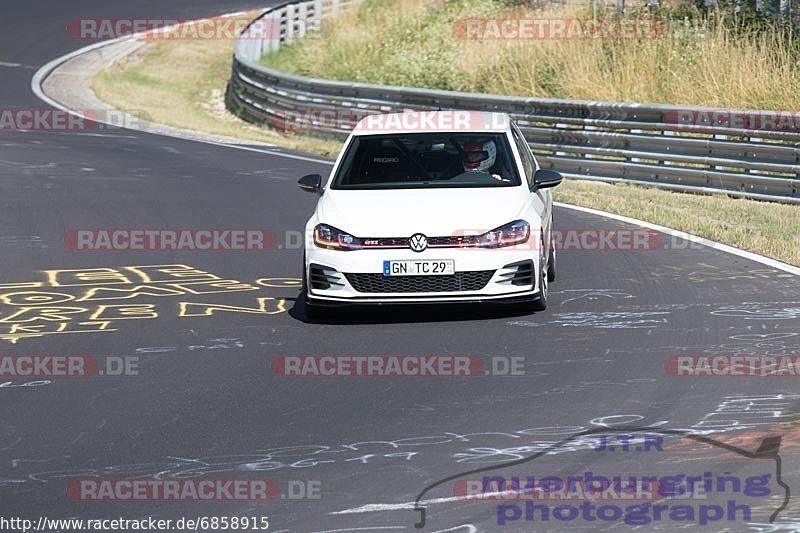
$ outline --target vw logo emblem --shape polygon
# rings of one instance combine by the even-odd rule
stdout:
[[[411,249],[416,252],[421,252],[426,249],[428,244],[426,236],[420,233],[418,233],[411,236],[408,241],[408,244]]]

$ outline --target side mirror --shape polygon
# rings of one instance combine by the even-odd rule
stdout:
[[[303,191],[315,193],[320,193],[322,186],[322,176],[318,174],[312,174],[310,175],[306,175],[302,177],[298,180],[298,185]]]
[[[547,169],[540,169],[535,172],[533,179],[533,188],[536,189],[552,188],[558,185],[562,182],[563,178],[561,174],[553,170]]]

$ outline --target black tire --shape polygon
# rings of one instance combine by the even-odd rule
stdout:
[[[548,282],[552,282],[556,280],[556,251],[555,246],[551,238],[551,243],[549,252],[547,272],[547,278]]]
[[[538,298],[531,302],[530,307],[532,311],[544,311],[547,306],[549,291],[548,283],[549,273],[547,266],[543,259],[540,258],[539,278],[539,284],[540,289],[538,294]]]
[[[324,318],[324,308],[312,304],[309,299],[308,294],[308,288],[305,255],[303,261],[303,266],[302,285],[301,296],[304,306],[304,315],[307,321],[314,322]]]

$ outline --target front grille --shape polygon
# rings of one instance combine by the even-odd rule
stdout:
[[[408,238],[365,238],[362,245],[366,248],[408,248]]]
[[[447,237],[433,237],[428,239],[429,246],[446,247],[469,247],[474,246],[478,242],[479,236],[475,235],[455,235]]]
[[[387,277],[380,273],[345,273],[345,277],[357,292],[370,293],[407,293],[475,291],[484,288],[494,274],[495,270],[481,271],[458,272],[454,275],[444,276],[411,276]]]

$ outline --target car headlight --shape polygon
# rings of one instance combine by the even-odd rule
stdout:
[[[335,250],[356,250],[362,247],[362,240],[327,224],[318,224],[314,229],[314,243],[320,247]]]
[[[497,248],[516,245],[527,242],[530,236],[530,226],[525,220],[518,220],[497,228],[479,236],[477,240],[477,246],[484,248]]]

